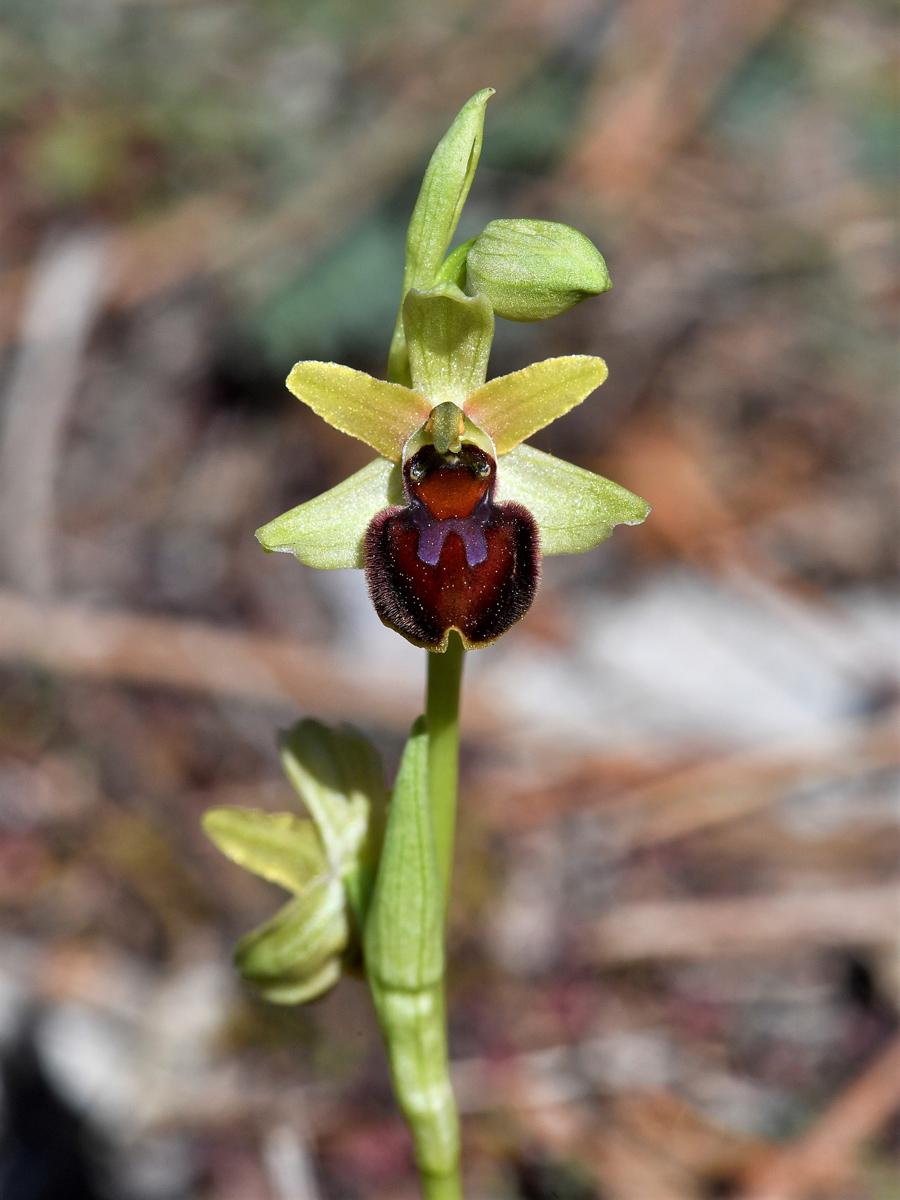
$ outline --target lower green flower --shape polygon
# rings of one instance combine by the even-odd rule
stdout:
[[[310,719],[298,723],[282,737],[282,762],[287,775],[307,809],[309,817],[234,807],[207,810],[202,823],[208,836],[228,858],[244,868],[291,893],[293,897],[266,922],[242,937],[235,950],[235,964],[243,978],[271,1003],[300,1004],[322,995],[338,981],[344,965],[359,960],[361,935],[377,869],[387,802],[380,760],[373,746],[349,725],[330,728]]]

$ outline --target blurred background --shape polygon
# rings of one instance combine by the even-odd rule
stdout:
[[[452,1042],[471,1197],[483,1200],[897,1200],[900,1087],[897,510],[896,7],[857,0],[509,0],[365,4],[360,0],[4,0],[0,30],[0,577],[0,1196],[21,1200],[411,1200],[417,1189],[364,988],[351,980],[310,1008],[279,1010],[254,1001],[229,968],[234,938],[273,912],[279,897],[216,854],[197,824],[209,805],[294,806],[276,762],[275,733],[302,715],[352,719],[376,739],[391,770],[422,695],[423,657],[377,623],[358,572],[314,572],[259,551],[252,530],[363,465],[371,453],[318,421],[282,385],[296,358],[330,358],[382,374],[400,282],[405,225],[432,145],[471,92],[492,84],[484,153],[459,237],[500,216],[543,216],[583,228],[608,257],[614,291],[540,326],[499,323],[494,374],[558,353],[602,353],[611,375],[599,394],[535,441],[647,496],[654,515],[587,556],[549,560],[534,611],[494,648],[470,656],[450,980]]]

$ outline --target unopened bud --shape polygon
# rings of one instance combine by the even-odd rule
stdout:
[[[475,240],[467,256],[467,286],[470,294],[483,293],[488,298],[496,314],[509,320],[538,321],[564,313],[589,296],[600,294],[612,286],[604,258],[588,238],[573,228],[556,222],[521,219],[505,219],[490,222]]]

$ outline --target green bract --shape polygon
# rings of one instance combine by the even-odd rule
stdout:
[[[466,103],[436,148],[428,165],[408,228],[402,292],[404,298],[411,289],[427,289],[437,282],[441,265],[454,234],[480,158],[486,104],[494,93],[493,87],[479,91]],[[409,382],[409,369],[403,320],[403,305],[401,301],[389,354],[389,376],[399,382]]]
[[[466,255],[467,291],[486,295],[497,315],[507,319],[526,322],[547,319],[565,312],[587,297],[600,294],[612,286],[604,258],[587,237],[571,227],[551,221],[515,219],[491,221],[472,243]]]
[[[370,977],[386,988],[413,991],[439,982],[444,971],[442,932],[444,917],[443,891],[436,857],[432,816],[428,806],[427,775],[427,737],[422,719],[413,726],[398,772],[385,833],[378,876],[365,928],[365,956]]]
[[[459,1130],[449,1078],[443,1004],[444,951],[443,938],[445,903],[428,792],[428,730],[422,717],[414,725],[402,757],[391,802],[377,880],[365,928],[365,962],[374,1001],[386,1039],[392,1075],[400,1105],[413,1130],[417,1163],[424,1173],[439,1176],[451,1171],[459,1156]]]

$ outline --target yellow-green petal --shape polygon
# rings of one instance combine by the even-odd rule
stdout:
[[[607,539],[617,524],[637,525],[644,521],[650,512],[648,503],[625,488],[599,475],[526,445],[520,445],[499,461],[497,480],[497,500],[502,501],[518,501],[531,512],[539,526],[542,553],[548,555],[580,553],[591,549]]]
[[[404,301],[403,316],[413,386],[426,397],[431,407],[449,401],[462,406],[469,394],[484,384],[494,331],[493,311],[485,296],[467,297],[455,284],[442,284],[428,291],[411,290]]]
[[[507,453],[527,438],[579,404],[606,379],[608,372],[604,360],[598,357],[578,355],[555,358],[536,363],[516,372],[490,380],[471,395],[465,405],[466,414],[492,437],[500,455]]]
[[[330,869],[321,841],[311,820],[302,818],[291,813],[276,813],[236,807],[221,807],[208,810],[202,818],[203,829],[220,851],[234,862],[264,879],[296,894],[303,892],[313,880]]]
[[[275,518],[256,531],[256,537],[266,551],[292,553],[305,565],[322,569],[364,567],[364,536],[370,520],[384,508],[403,502],[402,481],[398,467],[382,456],[331,489]]]
[[[430,408],[422,395],[399,384],[387,382],[340,364],[304,360],[294,366],[286,381],[288,390],[335,428],[370,445],[387,459],[399,461],[404,443],[427,416]]]

